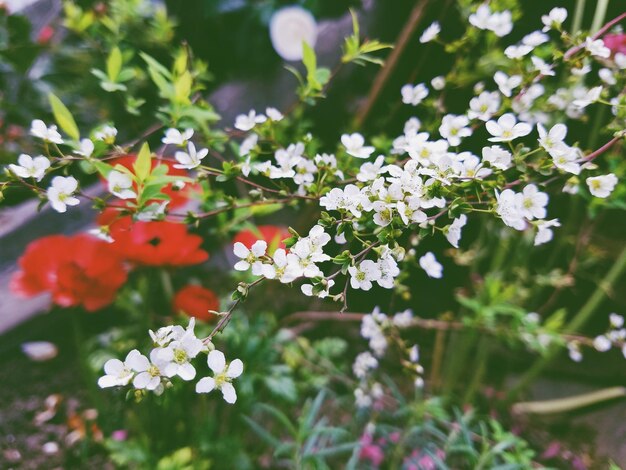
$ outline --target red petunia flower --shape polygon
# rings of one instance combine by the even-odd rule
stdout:
[[[19,261],[20,270],[11,278],[10,287],[13,292],[24,297],[29,297],[45,292],[51,292],[53,302],[63,307],[83,305],[86,310],[95,311],[111,303],[114,299],[118,290],[126,282],[127,275],[123,262],[109,244],[86,235],[69,236],[55,235],[41,238],[29,244],[24,254]]]
[[[607,34],[602,38],[605,46],[610,49],[613,54],[619,53],[626,54],[626,34],[622,33],[623,34]]]
[[[208,259],[208,253],[200,248],[203,240],[200,236],[188,233],[186,225],[167,221],[133,222],[130,216],[118,217],[119,212],[109,208],[98,217],[98,224],[109,226],[110,234],[114,241],[110,244],[118,254],[126,260],[139,265],[154,266],[182,266],[198,264]]]
[[[268,253],[272,254],[277,248],[286,248],[282,240],[289,238],[291,235],[285,227],[270,225],[261,225],[251,229],[243,230],[236,235],[233,240],[232,244],[239,242],[243,243],[248,249],[258,240],[263,240],[267,242],[268,246]]]
[[[195,194],[201,193],[200,185],[196,184],[186,183],[182,188],[178,189],[173,183],[165,185],[161,192],[171,197],[168,206],[169,209],[180,207],[186,204],[189,200],[193,198]],[[162,164],[168,167],[167,176],[189,176],[186,170],[173,167],[174,163],[167,160],[152,159],[152,168]],[[108,162],[113,166],[119,164],[132,171],[136,159],[136,155],[125,155]],[[132,189],[137,190],[135,183]]]
[[[211,320],[215,316],[207,311],[212,310],[219,311],[219,300],[217,296],[212,290],[196,285],[187,285],[178,291],[175,295],[173,301],[173,308],[174,312],[178,313],[182,312],[186,315],[205,321]]]

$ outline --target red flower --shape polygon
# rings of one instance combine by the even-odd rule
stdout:
[[[193,198],[194,194],[201,193],[200,184],[194,184],[186,183],[183,188],[177,189],[174,185],[170,183],[161,190],[162,193],[167,195],[171,198],[168,207],[170,209],[183,206],[189,200]],[[188,174],[186,170],[173,167],[174,163],[166,160],[152,159],[152,168],[162,164],[168,167],[167,176],[187,176]],[[114,159],[109,163],[113,166],[118,164],[127,168],[132,171],[134,163],[136,159],[136,155],[127,155]],[[136,192],[136,185],[132,185]]]
[[[27,297],[50,291],[54,303],[64,307],[83,305],[87,311],[95,311],[109,304],[113,301],[118,290],[126,281],[127,275],[122,261],[108,243],[86,235],[67,236],[57,235],[41,238],[29,244],[24,254],[19,261],[21,269],[11,278],[10,287],[15,294]]]
[[[281,241],[291,236],[288,230],[284,227],[269,225],[262,225],[254,228],[241,231],[235,236],[232,243],[241,242],[249,249],[258,240],[263,240],[267,242],[268,246],[268,253],[273,253],[278,248],[285,248],[285,244]]]
[[[611,50],[613,54],[619,53],[626,54],[626,34],[622,33],[623,34],[607,34],[602,38],[605,46]]]
[[[173,302],[173,310],[177,313],[181,312],[191,317],[206,321],[211,319],[215,316],[209,313],[208,310],[219,310],[219,301],[217,296],[212,290],[196,285],[187,285],[178,291],[174,297]]]
[[[45,45],[49,43],[54,34],[54,28],[49,25],[45,25],[39,32],[37,36],[37,43],[41,45]]]
[[[133,222],[130,216],[117,217],[119,213],[113,209],[108,209],[99,216],[98,221],[100,225],[108,225],[114,241],[111,245],[121,257],[136,264],[150,266],[181,266],[197,264],[206,261],[208,257],[208,253],[200,248],[203,239],[199,235],[188,234],[186,225],[164,221],[142,222]]]

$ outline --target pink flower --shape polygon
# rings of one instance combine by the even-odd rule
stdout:
[[[622,33],[620,34],[607,34],[602,38],[605,46],[610,49],[613,54],[619,53],[626,54],[626,33]]]
[[[381,464],[384,459],[384,453],[381,447],[380,447],[371,443],[373,440],[371,434],[364,434],[361,439],[361,443],[360,458],[364,460],[369,460],[373,465],[377,467]]]

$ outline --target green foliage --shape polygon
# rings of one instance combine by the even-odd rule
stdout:
[[[361,42],[358,20],[356,13],[352,10],[350,10],[352,17],[353,31],[352,35],[346,37],[343,48],[343,55],[341,59],[342,63],[355,63],[363,66],[369,63],[383,65],[384,61],[371,53],[382,50],[393,48],[393,44],[383,43],[377,40],[367,40]]]
[[[59,127],[73,139],[77,141],[80,137],[79,129],[71,113],[58,97],[51,93],[48,96],[48,97],[55,119]]]

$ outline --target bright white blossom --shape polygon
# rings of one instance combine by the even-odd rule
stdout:
[[[105,125],[98,131],[94,133],[94,139],[103,141],[107,144],[113,144],[117,135],[118,131],[115,127],[109,125]]]
[[[378,360],[368,351],[358,354],[353,364],[353,370],[354,374],[357,378],[362,379],[366,377],[369,371],[378,367]]]
[[[134,349],[129,352],[124,362],[123,362],[118,359],[111,359],[106,362],[104,366],[105,375],[99,378],[98,383],[98,387],[105,388],[117,386],[125,386],[129,384],[134,375],[131,364],[135,363],[134,359],[138,356],[142,356],[138,350]]]
[[[424,270],[429,277],[436,278],[442,278],[443,267],[436,259],[432,252],[428,252],[420,258],[419,263],[420,267]]]
[[[422,83],[421,83],[414,86],[410,84],[406,84],[401,88],[402,102],[410,105],[417,106],[428,96],[429,92],[428,88]]]
[[[504,72],[498,71],[494,74],[494,80],[498,86],[499,89],[502,94],[510,98],[513,90],[521,85],[522,81],[522,76],[518,75],[509,76],[504,73]]]
[[[482,157],[484,162],[488,162],[491,166],[499,169],[504,170],[508,169],[511,165],[512,161],[512,154],[507,150],[499,146],[495,145],[488,147],[484,147],[482,150]]]
[[[375,148],[371,146],[365,146],[365,141],[362,135],[358,133],[351,134],[343,134],[341,137],[341,141],[345,148],[347,153],[355,157],[364,159],[369,157],[375,150]]]
[[[46,125],[42,120],[33,120],[31,124],[30,134],[43,140],[50,143],[59,144],[63,144],[63,140],[61,136],[57,130],[57,126],[55,125],[48,127]]]
[[[553,233],[552,228],[561,226],[560,222],[556,218],[551,220],[539,220],[537,223],[537,232],[534,239],[534,245],[537,246],[548,242],[553,239]]]
[[[480,95],[471,99],[469,104],[470,108],[468,112],[468,117],[471,119],[478,119],[483,121],[487,121],[499,110],[501,102],[500,95],[496,92],[483,91]]]
[[[559,7],[555,7],[550,11],[548,15],[542,15],[541,20],[544,25],[543,32],[547,32],[551,29],[560,29],[561,25],[567,18],[568,14],[567,9]]]
[[[242,259],[235,264],[234,269],[240,271],[245,271],[252,267],[252,273],[255,275],[262,275],[262,264],[260,260],[261,257],[265,256],[267,248],[267,242],[263,240],[258,240],[248,249],[242,242],[236,242],[233,247],[234,254]]]
[[[266,114],[269,119],[275,122],[281,121],[284,117],[284,115],[277,109],[273,107],[270,107],[266,108]]]
[[[590,192],[593,196],[601,198],[607,198],[612,192],[617,184],[618,180],[615,174],[611,173],[610,174],[593,177],[587,177],[586,182]]]
[[[237,116],[235,120],[234,127],[242,131],[248,131],[255,127],[255,125],[265,122],[268,118],[262,114],[257,115],[255,110],[250,110],[248,114],[241,114]]]
[[[169,128],[162,139],[162,143],[167,145],[168,144],[175,145],[181,147],[186,147],[187,143],[194,133],[194,129],[186,129],[182,132],[178,130],[173,128]]]
[[[66,212],[68,206],[74,206],[79,204],[79,199],[73,196],[74,193],[78,187],[78,182],[75,178],[70,176],[66,177],[56,176],[51,180],[51,185],[47,190],[46,195],[54,210],[61,213]]]
[[[130,175],[116,170],[111,170],[107,177],[108,189],[112,194],[121,199],[129,199],[136,198],[137,194],[133,189],[133,180]]]
[[[80,141],[79,145],[79,149],[74,151],[76,154],[81,155],[87,157],[91,157],[95,148],[93,141],[89,139],[85,138]]]
[[[270,20],[269,28],[272,45],[279,56],[288,61],[294,61],[301,60],[303,56],[302,43],[306,42],[309,46],[314,47],[317,39],[317,24],[312,14],[307,10],[298,6],[288,6],[275,11]]]
[[[540,219],[546,218],[546,206],[549,198],[547,194],[539,191],[536,185],[531,184],[526,186],[525,186],[521,194],[521,213],[527,220]]]
[[[507,142],[527,135],[531,132],[532,128],[529,124],[522,122],[517,122],[514,114],[510,113],[506,113],[500,117],[497,121],[491,120],[486,123],[486,129],[493,137],[487,139],[493,142]]]
[[[272,258],[273,264],[262,264],[262,274],[269,279],[276,279],[283,283],[289,283],[302,276],[303,275],[303,271],[300,265],[299,259],[295,253],[287,253],[284,249],[280,248],[274,252]]]
[[[34,158],[26,154],[21,154],[18,158],[18,165],[13,164],[9,164],[9,169],[17,176],[21,178],[33,178],[38,182],[42,180],[50,166],[50,162],[48,158],[42,155],[34,157]]]
[[[228,365],[224,355],[221,351],[213,350],[208,354],[207,359],[208,366],[214,373],[214,377],[207,377],[200,379],[196,385],[196,393],[209,393],[215,389],[220,390],[226,403],[232,404],[236,402],[237,398],[235,389],[231,382],[242,374],[243,370],[243,362],[239,359],[235,359]]]
[[[499,193],[496,192],[497,205],[496,206],[496,211],[500,216],[505,224],[517,230],[524,230],[527,224],[524,218],[522,210],[522,198],[521,194],[516,194],[512,189],[506,189]]]
[[[435,21],[423,32],[419,39],[420,43],[426,43],[431,41],[435,39],[440,34],[441,28],[439,22]]]
[[[464,115],[454,115],[450,114],[443,117],[441,126],[439,128],[439,132],[442,137],[446,139],[451,146],[457,146],[461,144],[461,139],[472,135],[472,129],[468,127],[469,123],[468,117]]]
[[[595,40],[591,37],[587,37],[585,40],[585,48],[591,55],[606,59],[610,57],[612,51],[607,47],[606,47],[602,39],[595,39]]]
[[[375,262],[371,260],[364,260],[356,266],[352,266],[347,269],[350,275],[350,284],[353,289],[371,290],[372,286],[372,282],[377,281],[381,276],[380,266]]]
[[[449,243],[456,248],[458,248],[461,237],[462,228],[466,225],[467,221],[467,217],[464,213],[458,218],[454,219],[452,224],[447,229],[446,237]]]
[[[174,168],[187,169],[193,169],[197,167],[201,164],[201,160],[205,158],[208,154],[209,150],[205,148],[197,151],[193,142],[188,142],[187,147],[187,151],[177,151],[175,154],[175,158],[178,163],[173,165]]]

